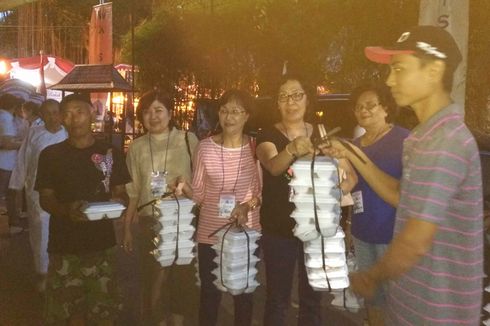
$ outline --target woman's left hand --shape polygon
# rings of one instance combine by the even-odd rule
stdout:
[[[249,207],[247,203],[243,203],[241,204],[237,204],[234,208],[229,219],[229,221],[236,221],[237,224],[241,225],[245,225],[248,221],[248,213],[250,208]]]

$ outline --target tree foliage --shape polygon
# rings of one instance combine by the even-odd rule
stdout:
[[[11,11],[0,22],[0,36],[2,40],[2,46],[0,54],[11,57],[20,57],[37,55],[41,49],[47,53],[67,58],[76,63],[87,63],[88,25],[90,21],[92,6],[99,4],[99,0],[40,0],[32,3],[17,7]],[[152,0],[115,0],[113,4],[113,25],[115,56],[117,60],[122,37],[130,30],[130,20],[131,12],[136,23],[150,15],[152,7]]]
[[[489,67],[490,43],[487,36],[490,35],[490,1],[482,0],[471,0],[470,5],[469,35],[468,58],[466,88],[466,121],[473,129],[490,134],[490,107],[488,106],[490,102],[490,72]]]
[[[419,0],[172,0],[113,0],[113,23],[115,60],[130,63],[133,54],[130,33],[132,20],[136,28],[134,55],[136,63],[140,68],[139,86],[144,89],[158,84],[169,89],[183,78],[197,81],[200,88],[213,90],[215,95],[223,88],[240,87],[258,90],[260,94],[271,94],[285,62],[290,70],[298,70],[315,84],[324,86],[333,92],[348,92],[363,79],[384,78],[381,67],[366,60],[362,49],[368,45],[390,43],[406,28],[417,23]],[[4,15],[0,21],[1,55],[14,57],[37,54],[41,47],[48,53],[65,57],[77,63],[86,63],[87,31],[91,7],[98,4],[99,0],[41,0],[34,4],[28,4]],[[485,108],[490,86],[490,74],[486,71],[490,45],[486,36],[490,34],[490,2],[486,0],[471,0],[470,5],[470,19],[467,80],[467,120],[473,127],[490,131],[490,114]],[[19,24],[19,12],[35,6],[42,6],[42,15],[32,15],[31,21],[23,21],[27,28],[12,28]],[[41,16],[42,28],[34,25]],[[26,42],[18,43],[23,36]],[[118,55],[121,47],[123,56]]]
[[[298,70],[315,84],[325,84],[333,91],[348,91],[362,79],[376,74],[376,66],[367,62],[363,55],[363,49],[365,45],[391,42],[401,30],[416,23],[418,14],[418,1],[346,0],[264,0],[190,1],[175,3],[162,2],[159,11],[137,28],[136,36],[135,57],[141,71],[140,85],[149,86],[159,79],[165,79],[167,84],[176,83],[181,74],[193,75],[202,87],[217,89],[239,86],[252,88],[257,82],[261,93],[266,94],[270,93],[286,62],[289,69]],[[125,39],[124,54],[127,59],[131,50],[129,37]],[[179,59],[166,60],[172,56],[169,52],[174,52]],[[160,52],[160,61],[156,57],[154,52]],[[167,47],[158,43],[168,43]]]

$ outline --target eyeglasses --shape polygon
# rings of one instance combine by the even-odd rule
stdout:
[[[224,116],[226,115],[230,115],[235,117],[245,113],[247,112],[245,110],[235,109],[227,109],[229,110],[224,109],[220,109],[219,112],[219,114]]]
[[[291,99],[295,102],[301,101],[305,95],[305,93],[303,92],[295,92],[297,93],[289,94],[290,95],[284,94],[280,94],[278,98],[278,102],[283,103],[285,103],[289,101],[289,99]]]
[[[368,103],[365,105],[358,105],[353,108],[353,111],[356,113],[358,113],[363,110],[361,109],[366,109],[368,112],[372,112],[380,103]]]

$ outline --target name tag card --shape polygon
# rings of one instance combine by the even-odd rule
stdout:
[[[362,193],[361,191],[357,191],[352,193],[351,193],[353,201],[354,201],[353,212],[355,214],[363,213],[364,212],[363,203]]]
[[[158,198],[162,197],[166,191],[167,188],[166,177],[167,174],[166,171],[156,171],[151,173],[151,180],[150,184],[151,190],[153,197]]]
[[[236,198],[235,194],[231,193],[226,193],[228,194],[222,194],[220,195],[219,204],[219,212],[218,216],[221,218],[229,218],[231,215],[231,213],[236,205]]]

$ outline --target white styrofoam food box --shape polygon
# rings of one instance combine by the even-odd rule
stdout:
[[[337,163],[336,160],[326,157],[322,156],[318,156],[315,158],[314,173],[314,178],[322,181],[323,182],[327,182],[338,177]],[[311,180],[311,160],[308,158],[299,158],[292,166],[293,172],[295,179],[300,180]]]
[[[125,208],[125,206],[117,202],[93,202],[89,203],[84,212],[87,216],[89,220],[93,221],[107,218],[110,219],[119,218]]]
[[[172,198],[168,198],[157,201],[156,205],[161,211],[162,215],[176,215],[177,213],[184,214],[190,214],[195,203],[191,200],[186,198],[179,199],[178,204],[176,200]]]

